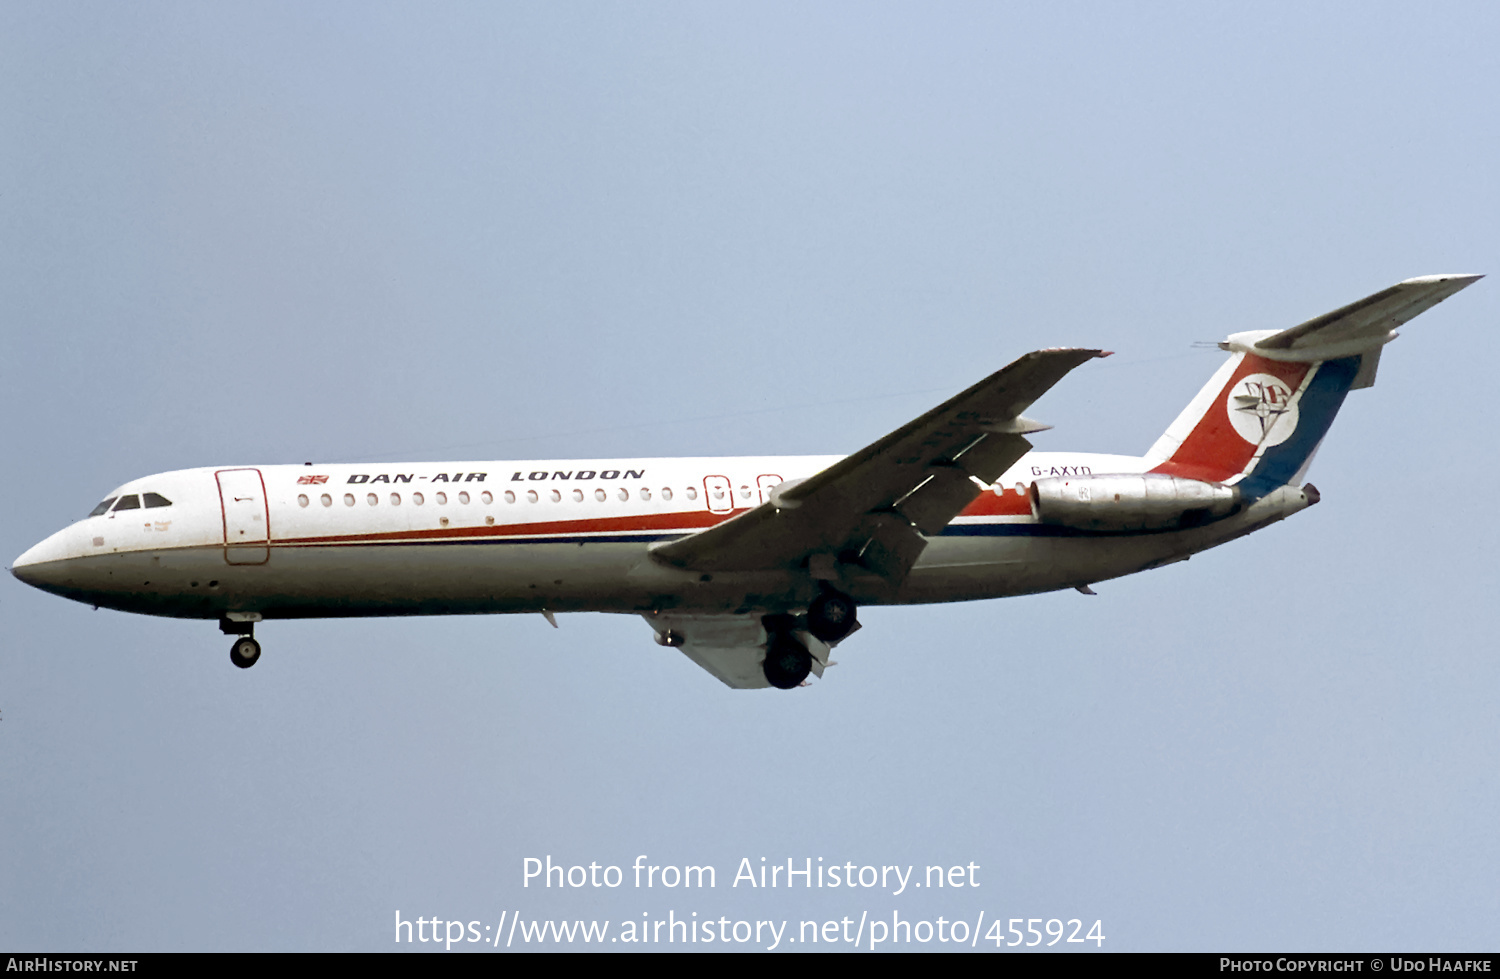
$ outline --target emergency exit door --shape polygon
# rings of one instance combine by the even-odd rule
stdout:
[[[710,512],[718,514],[730,513],[734,508],[732,485],[727,477],[720,475],[711,475],[705,477],[703,482],[707,507]]]

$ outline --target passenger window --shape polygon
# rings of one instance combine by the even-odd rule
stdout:
[[[469,495],[466,491],[458,493],[458,500],[460,504],[467,505],[470,501]]]
[[[550,492],[550,498],[553,503],[561,501],[561,492],[555,489]]]
[[[688,500],[697,500],[697,492],[695,487],[688,487],[685,491]]]
[[[425,501],[422,492],[414,492],[412,499],[413,504],[419,506],[423,505]]]
[[[618,490],[618,496],[621,501],[628,501],[629,497],[629,494],[627,489],[622,488]]]
[[[370,506],[376,506],[378,503],[378,496],[374,493],[369,493],[367,496],[367,504]]]
[[[397,493],[392,493],[390,496],[390,504],[397,506],[401,505],[401,496]]]
[[[345,493],[343,498],[346,506],[351,507],[355,505],[355,498],[353,494]]]
[[[504,492],[504,499],[507,504],[512,504],[517,500],[513,491],[508,490]]]
[[[440,491],[435,494],[436,502],[440,505],[446,505],[447,501],[447,497],[446,493]]]
[[[106,499],[97,505],[89,514],[90,517],[101,515],[109,510],[112,504],[115,502],[116,498],[112,497]]]
[[[529,503],[537,503],[539,498],[536,490],[531,490],[527,492],[527,499]]]
[[[597,489],[594,493],[596,500],[603,502],[608,498],[604,489]]]
[[[143,495],[144,506],[147,508],[155,508],[164,507],[172,505],[171,501],[156,493],[152,492],[148,492]]]
[[[642,487],[639,491],[640,500],[649,502],[651,498],[651,493],[649,488]]]
[[[128,495],[120,497],[114,509],[117,512],[125,510],[136,509],[140,508],[140,504],[139,497],[135,495]]]
[[[672,500],[673,496],[672,492],[670,488],[663,488],[661,491],[662,500],[670,502]]]
[[[324,507],[328,507],[332,505],[332,499],[330,495],[325,493],[320,496],[321,503]]]
[[[584,499],[584,494],[582,490],[578,489],[574,489],[572,492],[572,497],[575,502],[582,502]]]
[[[740,488],[740,495],[742,499],[750,499],[750,490],[748,486],[743,486],[743,484]]]
[[[493,503],[493,495],[488,491],[481,494],[481,500],[484,504],[488,505]]]
[[[297,498],[298,505],[304,508],[309,505],[310,501],[306,494],[299,494]]]

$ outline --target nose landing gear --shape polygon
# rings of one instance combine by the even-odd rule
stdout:
[[[254,665],[260,656],[261,650],[260,644],[250,636],[242,636],[231,645],[230,656],[231,662],[237,667],[246,669]]]
[[[225,634],[238,636],[231,646],[230,655],[231,662],[238,668],[247,669],[257,662],[261,653],[261,646],[253,637],[254,621],[261,617],[257,614],[251,613],[254,617],[241,617],[241,613],[234,618],[221,618],[219,622],[220,630]]]

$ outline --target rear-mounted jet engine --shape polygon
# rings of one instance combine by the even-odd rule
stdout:
[[[1231,515],[1239,508],[1240,493],[1237,487],[1156,473],[1101,475],[1037,480],[1030,487],[1030,497],[1034,514],[1043,523],[1085,530],[1107,532],[1131,532],[1190,528]]]

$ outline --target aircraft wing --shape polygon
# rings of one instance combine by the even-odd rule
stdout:
[[[759,615],[747,614],[683,614],[668,612],[642,616],[655,631],[658,644],[678,648],[692,660],[729,687],[737,689],[756,689],[770,687],[762,666],[766,653],[767,634]],[[808,649],[812,659],[812,673],[821,678],[829,662],[830,646],[799,630],[794,636]]]
[[[700,532],[652,547],[654,558],[673,566],[700,571],[766,570],[809,565],[820,576],[837,563],[857,566],[895,583],[904,578],[931,536],[937,534],[982,491],[979,483],[993,482],[1032,447],[1023,435],[1048,428],[1020,414],[1078,364],[1107,353],[1089,349],[1054,349],[1031,352],[953,398],[874,443],[805,480],[780,485],[767,503]]]

